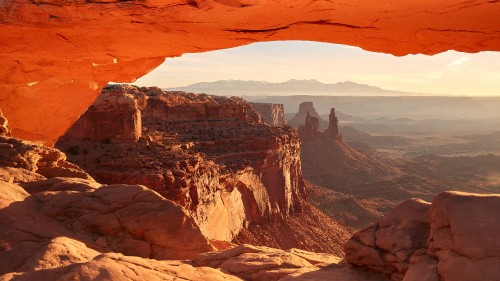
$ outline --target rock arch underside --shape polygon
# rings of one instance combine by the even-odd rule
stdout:
[[[449,50],[456,50],[464,52],[500,51],[500,1],[483,0],[473,1],[420,1],[410,0],[368,1],[350,0],[328,1],[296,0],[292,1],[276,0],[175,0],[171,1],[153,0],[1,0],[0,8],[0,107],[11,124],[13,135],[20,138],[44,141],[46,145],[52,145],[88,107],[109,81],[132,82],[161,64],[165,58],[190,53],[233,47],[260,41],[285,40],[310,40],[358,46],[369,51],[389,53],[397,56],[420,53],[431,55]]]

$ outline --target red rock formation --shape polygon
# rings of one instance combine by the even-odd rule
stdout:
[[[0,241],[17,251],[25,251],[35,244],[48,242],[45,240],[60,236],[72,237],[68,232],[78,233],[75,237],[91,244],[96,249],[111,251],[148,258],[163,259],[178,259],[191,258],[202,252],[210,251],[214,249],[185,209],[143,186],[111,185],[103,186],[95,181],[77,166],[65,161],[65,155],[58,150],[13,138],[0,137],[0,184],[9,197],[9,192],[17,192],[16,199],[8,198],[14,202],[21,202],[18,207],[13,207],[11,213],[20,211],[35,221],[24,223],[20,221],[13,224],[8,222],[10,216],[6,213],[0,213],[0,224],[4,230],[0,235]],[[14,264],[19,261],[13,260],[2,264],[0,268]],[[14,184],[5,186],[8,181]],[[60,225],[54,227],[56,220]]]
[[[218,280],[274,280],[290,278],[323,279],[327,276],[335,276],[343,280],[354,281],[383,280],[379,275],[361,270],[347,264],[341,264],[339,257],[293,249],[286,251],[271,248],[243,245],[221,252],[203,253],[214,249],[208,242],[186,210],[142,186],[112,185],[102,185],[90,179],[66,177],[48,178],[19,166],[21,162],[35,165],[37,159],[43,158],[45,151],[55,151],[55,149],[16,139],[1,137],[0,147],[28,153],[16,155],[17,162],[4,161],[0,163],[0,230],[0,280],[97,280],[103,278],[107,280]],[[8,154],[3,153],[1,159],[9,160]],[[178,260],[187,258],[194,258],[194,261]]]
[[[99,96],[95,103],[87,109],[83,118],[79,118],[66,134],[66,136],[77,139],[89,138],[93,140],[135,141],[141,137],[142,131],[142,126],[141,109],[145,106],[146,96],[137,91],[132,94],[127,94],[126,90],[121,90],[111,87],[103,89],[107,94]],[[134,92],[134,89],[129,90]]]
[[[284,126],[287,122],[286,121],[283,104],[258,103],[250,103],[255,110],[264,118],[266,122],[272,125],[280,126]]]
[[[481,195],[458,192],[446,192],[440,194],[433,200],[432,205],[421,201],[413,200],[406,201],[397,207],[393,211],[378,222],[356,233],[352,239],[346,243],[345,248],[347,261],[383,272],[394,280],[414,281],[419,280],[431,281],[448,280],[467,281],[484,280],[490,281],[498,280],[500,263],[500,244],[497,237],[500,233],[500,218],[498,214],[500,210],[500,195]]]
[[[1,4],[0,11],[2,51],[0,55],[1,66],[0,106],[11,123],[14,136],[53,144],[92,103],[102,89],[109,81],[130,82],[150,71],[163,62],[165,58],[192,52],[199,52],[238,46],[258,41],[283,40],[310,40],[359,46],[367,50],[401,55],[418,53],[433,54],[449,50],[472,52],[500,49],[498,14],[499,2],[482,0],[472,3],[455,0],[436,2],[390,1],[385,5],[360,1],[336,2],[302,0],[291,3],[287,1],[150,1],[146,3],[134,1],[95,1],[81,2],[45,0],[34,2],[22,0]]]
[[[93,107],[108,109],[102,115],[115,118],[123,115],[123,108],[107,106],[109,99],[122,95],[139,98],[140,103],[129,102],[130,108],[140,110],[143,135],[138,142],[117,142],[111,137],[108,142],[95,141],[92,132],[106,131],[108,121],[99,119],[92,112],[84,114],[73,128],[59,142],[57,146],[66,151],[78,147],[78,153],[70,153],[70,158],[89,171],[98,180],[105,183],[143,184],[188,209],[206,236],[215,240],[230,241],[243,228],[253,223],[262,223],[301,211],[304,188],[301,173],[299,138],[291,127],[279,127],[266,125],[249,104],[240,99],[176,92],[164,92],[157,88],[141,88],[123,85],[114,85],[106,88]],[[91,130],[81,130],[80,123],[105,126],[85,127]],[[72,130],[80,130],[80,134],[75,136]],[[114,118],[113,122],[123,122]],[[128,109],[124,112],[134,112]]]

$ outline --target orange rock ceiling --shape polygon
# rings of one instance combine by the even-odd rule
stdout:
[[[359,0],[320,1],[306,0],[141,0],[0,0],[0,107],[10,122],[14,136],[32,140],[42,140],[51,146],[86,109],[109,81],[130,82],[147,73],[163,62],[165,58],[192,52],[200,52],[238,46],[258,41],[285,40],[309,40],[354,45],[370,51],[390,53],[399,56],[407,54],[421,53],[431,55],[451,49],[466,52],[475,52],[487,50],[500,51],[500,0],[472,0],[468,1],[448,0],[389,0],[385,1]]]

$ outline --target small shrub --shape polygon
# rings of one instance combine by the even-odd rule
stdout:
[[[74,146],[70,146],[67,150],[68,153],[72,155],[78,155],[79,153],[79,146],[75,145]]]

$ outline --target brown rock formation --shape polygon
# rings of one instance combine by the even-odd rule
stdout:
[[[500,219],[498,215],[500,203],[500,195],[481,195],[458,192],[445,192],[437,196],[433,201],[431,206],[421,201],[411,200],[404,202],[377,223],[371,225],[355,234],[353,238],[345,244],[345,248],[347,261],[383,272],[394,280],[414,281],[419,280],[431,281],[446,280],[470,281],[481,280],[498,280],[500,263],[500,245],[496,238],[500,232]]]
[[[105,183],[143,184],[188,209],[206,236],[215,240],[230,241],[243,228],[252,223],[260,223],[290,215],[301,210],[304,188],[301,175],[299,138],[291,127],[279,127],[266,125],[249,104],[240,99],[176,92],[164,92],[157,88],[141,88],[123,85],[114,85],[106,88],[93,107],[107,109],[98,116],[91,112],[85,113],[73,128],[59,142],[57,146],[68,152],[71,159],[89,171],[98,180]],[[139,116],[138,124],[142,124],[142,136],[138,142],[115,142],[116,138],[110,138],[104,142],[96,140],[92,132],[106,132],[109,122],[123,123],[121,119],[103,120],[99,116],[119,118],[124,111],[131,112],[128,108],[138,109],[134,116]],[[127,108],[108,106],[110,99],[115,99],[120,95],[137,98],[141,102],[129,102]],[[93,124],[93,126],[82,126],[78,124]]]
[[[339,130],[338,122],[338,118],[336,116],[335,112],[335,108],[331,108],[331,111],[329,115],[329,124],[328,128],[325,132],[325,134],[329,136],[331,138],[337,140],[341,140],[342,138],[342,136]]]
[[[286,121],[283,104],[260,103],[250,103],[255,110],[263,117],[265,121],[271,125],[282,126],[286,125]]]
[[[299,126],[298,130],[300,138],[303,140],[308,140],[314,138],[320,134],[319,125],[319,120],[317,117],[313,117],[309,114],[309,110],[306,115],[305,124],[300,126]]]
[[[35,2],[23,1],[3,3],[0,8],[2,47],[1,62],[0,106],[11,123],[14,136],[35,140],[42,140],[51,146],[91,104],[108,81],[126,82],[135,80],[163,62],[165,58],[192,52],[199,52],[237,46],[259,41],[280,40],[311,40],[359,46],[367,50],[401,55],[418,53],[433,54],[452,49],[467,52],[500,50],[497,15],[500,8],[498,2],[482,0],[472,3],[455,0],[428,2],[391,1],[384,5],[362,2],[294,1],[292,5],[287,1],[150,1],[146,3],[133,1],[95,1],[81,2],[44,0]]]
[[[354,149],[342,141],[341,133],[338,128],[338,120],[335,114],[335,109],[332,108],[330,116],[330,122],[327,129],[323,132],[319,131],[317,126],[318,122],[316,118],[311,114],[306,114],[305,124],[299,127],[299,134],[302,141],[301,151],[302,167],[303,174],[306,179],[313,183],[339,191],[347,185],[343,183],[350,183],[354,182],[363,183],[369,182],[375,174],[378,178],[382,178],[392,171],[397,172],[392,168],[360,151]],[[312,112],[316,112],[311,103],[303,103],[305,108],[312,109]],[[296,117],[299,116],[300,110]]]
[[[318,119],[318,130],[324,130],[329,127],[328,126],[328,122],[322,119],[319,115],[314,107],[313,102],[303,102],[299,105],[299,109],[298,111],[293,118],[287,121],[287,125],[291,126],[297,129],[298,129],[305,124],[307,120],[307,116],[309,116]]]

